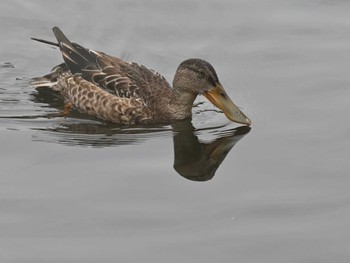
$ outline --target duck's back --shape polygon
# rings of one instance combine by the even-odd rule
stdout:
[[[157,105],[163,101],[161,100],[169,101],[172,93],[172,88],[163,76],[153,70],[151,70],[140,64],[132,62],[126,62],[118,58],[107,55],[103,53],[90,50],[96,57],[96,64],[94,68],[90,67],[81,70],[82,72],[82,77],[86,80],[95,84],[99,87],[116,96],[123,98],[137,98],[141,99],[151,108],[158,109]]]

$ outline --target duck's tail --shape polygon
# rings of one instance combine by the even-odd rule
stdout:
[[[79,45],[80,44],[73,43],[68,39],[58,27],[53,27],[53,31],[58,42],[58,45],[62,54],[64,60],[72,74],[81,73],[83,69],[89,68],[92,69],[97,68],[96,61],[96,57],[89,52],[89,50]],[[48,44],[53,44],[52,42]]]
[[[52,72],[42,77],[33,78],[30,84],[36,88],[44,87],[48,87],[54,90],[59,90],[59,85],[57,85],[57,80],[65,74],[70,74],[83,73],[83,69],[99,69],[96,60],[96,56],[94,52],[90,53],[89,50],[83,47],[78,44],[71,42],[63,33],[57,26],[52,28],[58,43],[46,40],[36,38],[32,38],[33,40],[50,45],[59,47],[63,57],[65,63],[59,65],[52,69]]]
[[[30,80],[30,84],[35,88],[48,88],[59,91],[59,88],[57,84],[58,77],[67,72],[69,72],[69,68],[63,63],[53,68],[50,73],[44,76],[40,77],[35,77]],[[42,39],[36,38],[31,38],[32,40],[51,45],[59,47],[59,44],[54,42]]]
[[[51,41],[41,39],[35,38],[30,38],[33,40],[43,43],[59,47],[59,44]]]

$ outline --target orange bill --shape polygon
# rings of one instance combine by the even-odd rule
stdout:
[[[251,125],[251,121],[233,102],[227,94],[226,92],[220,83],[217,83],[215,87],[211,90],[207,91],[203,94],[209,101],[223,111],[227,118],[234,122],[240,123],[243,124],[250,126]]]

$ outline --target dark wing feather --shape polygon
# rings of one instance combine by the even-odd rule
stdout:
[[[150,105],[159,98],[168,98],[171,94],[171,87],[164,77],[154,71],[136,63],[128,63],[118,58],[107,55],[102,52],[98,52],[91,49],[87,49],[75,43],[70,42],[58,27],[54,27],[53,30],[56,37],[65,62],[72,73],[73,74],[80,73],[84,79],[93,83],[114,95],[127,98],[142,98],[146,104]]]
[[[85,68],[81,70],[83,78],[97,85],[101,88],[117,96],[121,97],[132,98],[130,97],[142,98],[142,93],[139,88],[146,85],[141,76],[133,69],[129,65],[129,64],[118,58],[112,57],[100,52],[95,51],[90,49],[89,51],[90,55],[94,57],[95,61],[95,67],[91,67]]]
[[[139,86],[126,74],[117,69],[119,68],[106,67],[106,68],[99,70],[83,70],[83,78],[88,80],[114,95],[121,97],[125,97],[127,98],[134,97],[138,98],[142,97]]]
[[[72,73],[72,74],[81,73],[81,70],[85,68],[96,68],[96,62],[93,56],[91,56],[88,50],[81,46],[75,43],[71,43],[68,39],[58,27],[54,27],[53,30],[56,38],[64,60],[67,65]]]
[[[117,96],[131,98],[131,97],[142,98],[148,105],[152,104],[155,99],[170,97],[171,91],[171,87],[167,81],[160,74],[141,65],[136,63],[128,63],[118,58],[107,55],[101,52],[94,51],[90,49],[89,51],[91,55],[95,56],[96,62],[98,69],[83,69],[82,74],[83,78],[96,84],[103,89]]]
[[[128,64],[120,59],[109,56],[101,52],[97,52],[91,49],[87,49],[75,43],[70,42],[68,39],[58,27],[54,27],[53,31],[56,37],[63,57],[72,74],[80,73],[84,79],[97,85],[101,88],[117,96],[124,97],[140,97],[140,92],[138,92],[138,84],[133,81],[125,68],[125,64]],[[142,76],[136,76],[135,79],[142,83]]]

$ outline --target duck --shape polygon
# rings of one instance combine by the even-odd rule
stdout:
[[[171,86],[162,75],[138,63],[125,61],[120,58],[108,55],[102,52],[87,48],[70,41],[56,25],[52,29],[58,43],[32,37],[33,40],[59,47],[64,62],[53,68],[50,73],[42,77],[33,78],[31,84],[36,88],[47,87],[61,95],[65,102],[63,113],[67,115],[72,107],[81,112],[108,122],[120,124],[135,124],[168,123],[186,119],[191,117],[193,104],[198,95],[203,95],[214,105],[220,109],[230,121],[249,126],[251,121],[230,98],[220,82],[213,66],[205,60],[197,58],[191,58],[184,61],[178,66]]]

